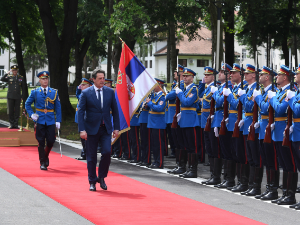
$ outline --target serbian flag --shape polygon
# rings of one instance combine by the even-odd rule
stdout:
[[[154,88],[158,85],[155,79],[149,74],[144,66],[137,58],[127,45],[122,40],[122,51],[119,66],[115,95],[118,107],[120,123],[120,130],[119,135],[124,132],[128,131],[130,128],[130,121],[132,117],[139,107],[143,101],[151,92]],[[112,144],[116,141],[118,137],[112,140]]]

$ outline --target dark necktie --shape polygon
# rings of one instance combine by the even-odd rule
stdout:
[[[46,89],[45,87],[44,89],[44,94],[46,95],[47,94]]]
[[[296,95],[298,95],[300,93],[299,90],[297,90]]]
[[[249,89],[248,87],[246,90],[246,95],[248,93]]]
[[[101,104],[101,100],[100,89],[96,90],[98,91],[98,99],[100,106],[101,110],[102,109]]]

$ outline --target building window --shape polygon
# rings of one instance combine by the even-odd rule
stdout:
[[[4,74],[4,66],[0,66],[0,76],[3,76]]]
[[[148,61],[146,59],[145,64],[145,68],[148,68]]]
[[[151,44],[150,46],[150,56],[152,56],[152,50],[153,46]],[[151,66],[150,67],[151,69]]]
[[[150,63],[149,68],[152,68],[152,60],[150,60]]]
[[[178,59],[178,63],[184,67],[187,67],[187,59]]]
[[[209,60],[199,60],[198,58],[197,63],[197,67],[204,67],[209,66]]]
[[[0,55],[4,54],[4,49],[0,48]]]
[[[242,61],[243,61],[247,58],[246,53],[246,49],[242,49]]]

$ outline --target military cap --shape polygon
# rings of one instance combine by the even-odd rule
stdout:
[[[232,69],[232,67],[226,63],[225,64],[223,63],[222,63],[220,71],[224,71],[225,69],[225,65],[226,65],[226,69],[229,73]]]
[[[178,72],[182,72],[184,69],[184,67],[182,65],[178,64]]]
[[[82,78],[81,82],[82,80],[81,84],[86,84],[93,85],[93,82],[88,79],[84,78]]]
[[[234,63],[233,66],[232,70],[230,71],[235,72],[240,72],[241,70],[241,68],[239,64]],[[243,70],[244,71],[245,71],[244,67]]]
[[[154,79],[158,82],[156,83],[163,84],[166,82],[160,79],[156,78]]]
[[[298,68],[297,66],[295,73],[300,73],[300,63]]]
[[[18,68],[19,70],[18,65],[13,65],[12,64],[11,69],[16,70],[18,70]]]
[[[290,71],[288,67],[284,65],[281,65],[279,70],[278,73],[279,74],[283,74],[289,76],[290,75]],[[296,73],[292,71],[292,74],[295,75]]]
[[[196,74],[193,70],[186,68],[184,68],[183,75],[190,75],[195,76]]]
[[[255,66],[254,66],[250,64],[246,64],[246,68],[245,73],[254,73],[255,71]],[[258,72],[261,72],[261,69],[258,69]]]
[[[210,67],[208,67],[208,66],[204,68],[204,74],[207,75],[213,75],[214,71],[214,69]],[[217,71],[216,71],[217,73],[219,72]]]
[[[49,78],[50,74],[48,71],[41,71],[43,72],[39,72],[37,75],[38,78],[40,79],[45,78]]]

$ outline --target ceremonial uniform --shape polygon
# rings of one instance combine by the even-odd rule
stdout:
[[[151,144],[151,148],[153,151],[153,161],[149,168],[163,168],[164,157],[165,145],[165,136],[164,138],[166,126],[165,117],[165,109],[166,105],[165,101],[165,97],[164,93],[161,91],[153,94],[151,101],[147,104],[149,108],[148,122],[147,127],[150,128],[151,136],[150,140]],[[159,83],[163,82],[162,80],[156,79]]]
[[[22,88],[22,84],[23,78],[21,75],[13,75],[5,74],[1,79],[1,81],[9,83],[8,84],[7,99],[9,111],[9,119],[10,127],[8,127],[12,129],[14,128],[18,129],[18,122],[20,114],[20,105],[22,96],[21,92]],[[13,70],[18,70],[18,66],[15,65],[10,68]]]
[[[49,154],[52,148],[56,138],[55,135],[55,127],[60,128],[61,116],[61,106],[57,90],[49,87],[45,88],[39,87],[38,89],[33,89],[25,104],[25,107],[29,115],[37,124],[35,130],[36,137],[38,144],[39,158],[42,170],[46,170],[49,165]],[[43,71],[36,76],[41,79],[49,78],[49,72]],[[36,113],[33,112],[31,105],[33,101],[36,109]],[[46,149],[45,146],[45,138],[47,142]],[[56,116],[54,113],[55,110]],[[38,116],[34,115],[37,114]]]
[[[199,98],[197,103],[197,107],[196,111],[198,116],[199,124],[200,125],[196,126],[197,147],[198,153],[198,162],[201,163],[205,163],[205,151],[204,136],[204,132],[202,127],[201,129],[201,116],[202,104],[201,100],[203,97],[205,89],[205,83],[200,83],[199,81],[198,90],[198,96]]]

